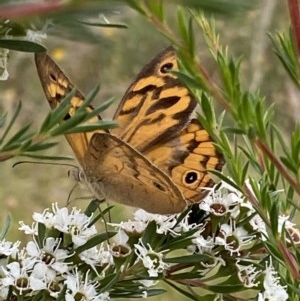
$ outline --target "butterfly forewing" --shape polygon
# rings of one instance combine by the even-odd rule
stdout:
[[[59,106],[61,102],[72,90],[74,86],[68,78],[55,63],[46,53],[35,53],[35,60],[38,73],[43,89],[51,108],[54,109]],[[67,134],[66,138],[74,152],[77,159],[82,166],[84,156],[87,151],[90,140],[94,132],[90,132],[88,133],[81,133]],[[82,106],[85,98],[81,92],[76,89],[75,94],[70,101],[70,109],[68,113],[61,122],[70,118],[74,115],[78,108]],[[101,120],[100,116],[95,116],[87,122],[93,123]],[[93,106],[89,106],[85,109],[89,112],[93,111]],[[102,132],[101,130],[96,132]]]
[[[142,70],[125,94],[115,114],[115,119],[118,121],[119,127],[112,130],[112,132],[137,150],[143,152],[157,144],[161,144],[177,134],[183,130],[189,121],[197,103],[188,90],[176,76],[168,71],[177,71],[178,67],[175,52],[173,48],[169,47],[158,55],[147,65]]]

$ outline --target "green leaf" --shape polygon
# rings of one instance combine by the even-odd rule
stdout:
[[[70,104],[71,99],[75,96],[76,92],[76,91],[75,87],[59,104],[54,110],[50,111],[41,126],[40,129],[39,133],[44,133],[48,131],[56,125],[63,120],[68,113],[70,109],[71,105]]]
[[[6,236],[12,221],[12,217],[11,214],[8,214],[6,217],[3,225],[0,232],[0,240],[2,241],[5,237]]]
[[[207,93],[202,93],[201,102],[201,106],[203,113],[209,124],[213,124],[214,125],[216,123],[214,114],[211,101],[210,100],[206,94]]]
[[[79,20],[78,22],[84,25],[99,27],[110,28],[123,28],[127,29],[129,27],[125,24],[108,23],[96,22],[83,21]]]
[[[69,130],[72,131],[72,127],[73,128],[85,120],[85,113],[76,113],[76,114],[66,121],[58,126],[59,127],[54,128],[50,131],[50,135],[53,137],[64,134]]]
[[[53,161],[62,160],[72,160],[75,158],[68,156],[53,156],[37,155],[28,153],[28,155],[26,152],[18,155],[21,157],[26,157],[35,159],[48,160],[55,160]]]
[[[35,52],[33,53],[40,52],[45,52],[46,50],[47,49],[43,46],[37,43],[29,41],[24,40],[10,39],[0,39],[0,48],[4,48],[12,50],[20,51],[25,52]]]
[[[78,254],[84,251],[94,247],[98,245],[112,237],[116,235],[117,232],[104,232],[106,233],[101,233],[94,236],[90,239],[83,245],[75,249],[75,252]]]
[[[180,33],[182,38],[185,43],[185,44],[189,44],[189,34],[188,29],[186,23],[185,13],[184,10],[180,7],[178,7],[177,12],[177,20]]]
[[[34,295],[31,299],[31,301],[38,301],[45,300],[45,291],[41,290],[37,292],[38,293]],[[57,301],[57,299],[55,300]]]
[[[21,143],[27,139],[33,136],[33,134],[31,133],[27,133],[30,127],[30,125],[27,125],[22,128],[6,143],[2,149],[2,151],[5,151],[15,149],[21,146]]]
[[[157,227],[155,221],[150,221],[143,233],[142,238],[142,242],[143,240],[144,245],[146,245],[152,241],[157,235],[156,236],[156,231]]]
[[[163,1],[161,0],[157,0],[155,1],[151,1],[145,2],[145,3],[150,11],[155,15],[158,19],[159,20],[163,22],[164,20],[164,10]]]
[[[40,143],[34,144],[27,147],[22,147],[21,150],[25,152],[33,152],[40,151],[51,148],[52,147],[58,144],[57,142],[48,143],[42,142]]]
[[[211,256],[203,254],[195,254],[188,256],[184,256],[169,258],[164,259],[165,262],[168,263],[173,263],[177,264],[184,263],[197,263],[201,262],[206,261],[209,259],[211,259]]]
[[[193,26],[193,19],[191,18],[189,18],[188,29],[189,37],[189,41],[188,46],[189,52],[193,58],[195,55],[195,36]]]
[[[143,6],[139,4],[141,3],[140,1],[132,0],[125,0],[125,1],[130,7],[138,12],[143,15],[146,15],[146,13],[143,7],[141,7]]]
[[[105,101],[99,106],[98,107],[93,109],[93,111],[89,112],[86,116],[85,120],[88,120],[93,117],[96,116],[108,108],[113,102],[114,104],[115,99],[113,98],[111,98]],[[79,112],[85,111],[87,113],[85,110],[82,110],[89,105],[89,103],[93,100],[92,95],[91,96],[87,98],[82,106],[77,110],[76,114]],[[90,92],[93,93],[93,91]]]
[[[186,297],[185,300],[190,300],[199,301],[199,297],[194,294],[191,293],[185,290],[181,287],[177,285],[176,285],[170,281],[165,279],[164,280],[165,282],[177,291]],[[189,299],[186,299],[187,298]]]
[[[104,291],[108,291],[113,287],[114,287],[117,282],[118,281],[120,276],[119,273],[111,273],[113,274],[109,274],[100,281],[102,290]],[[112,297],[111,293],[110,296]]]
[[[11,128],[15,122],[20,112],[22,106],[21,102],[18,102],[17,106],[11,119],[2,136],[0,140],[0,145],[1,145],[8,134]],[[4,118],[6,117],[6,113],[4,116],[5,116]]]
[[[274,203],[275,204],[272,204],[270,212],[271,222],[271,227],[273,235],[276,237],[278,236],[278,215],[279,217],[278,210],[278,204]]]
[[[255,7],[255,1],[251,2],[247,1],[233,0],[209,0],[211,1],[203,0],[174,0],[173,2],[179,4],[183,6],[187,6],[196,9],[205,10],[203,11],[210,12],[215,14],[228,15],[241,14],[246,12],[246,11]]]
[[[207,290],[208,289],[213,292],[223,294],[235,293],[243,290],[244,289],[244,285],[242,284],[236,283],[236,281],[235,279],[235,283],[230,283],[215,285],[211,285],[207,286]]]
[[[113,206],[109,206],[103,210],[101,209],[100,213],[95,216],[90,223],[90,227],[91,226],[97,222],[98,220],[102,218],[104,222],[106,228],[106,223],[105,216],[106,214],[110,214],[110,211],[114,206],[112,205]],[[110,215],[109,216],[109,221],[110,219]],[[98,201],[101,202],[101,201],[102,200]]]
[[[99,209],[100,204],[103,203],[103,200],[101,200],[95,199],[91,201],[85,211],[85,213],[88,217],[92,216],[95,212],[95,211]]]
[[[174,73],[186,86],[192,90],[194,89],[207,91],[207,89],[205,84],[204,81],[200,81],[200,79],[199,78],[195,79],[195,77],[190,76],[182,72],[178,71],[173,71],[170,73]]]
[[[0,117],[0,127],[1,129],[4,125],[6,121],[7,115],[7,113],[6,113],[1,116]],[[3,139],[0,139],[0,145],[2,140]]]
[[[44,223],[40,223],[39,221],[38,226],[38,232],[37,241],[40,248],[42,248],[44,245],[45,236],[46,232],[46,227]]]

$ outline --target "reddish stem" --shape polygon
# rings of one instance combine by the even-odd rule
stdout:
[[[298,182],[292,177],[291,176],[286,169],[282,164],[280,161],[268,147],[267,145],[266,145],[262,142],[258,140],[256,140],[255,143],[256,146],[267,156],[280,172],[281,174],[289,183],[296,191],[300,196],[300,187]]]
[[[64,6],[61,1],[50,1],[52,2],[34,3],[26,3],[10,4],[0,5],[0,18],[8,19],[21,18],[27,17],[38,14],[48,13],[55,12],[58,10],[63,8]]]
[[[298,269],[298,265],[293,255],[294,254],[291,254],[283,243],[282,243],[279,239],[278,244],[279,249],[283,255],[284,259],[287,264],[292,275],[293,275],[294,279],[298,280],[300,279],[300,275]]]
[[[299,5],[298,0],[288,0],[288,6],[291,22],[292,29],[297,50],[298,56],[300,56],[300,24]]]

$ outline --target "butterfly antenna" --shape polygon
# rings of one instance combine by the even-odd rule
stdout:
[[[74,191],[77,187],[78,185],[78,181],[72,188],[69,193],[66,204],[66,206],[69,206],[72,201],[71,196]],[[77,200],[75,199],[77,198],[73,199],[73,200]]]
[[[22,164],[36,164],[49,165],[66,166],[74,168],[79,168],[76,165],[72,164],[64,163],[48,162],[32,161],[27,160],[23,161],[19,161],[13,164],[12,167],[13,168],[14,168],[19,165]]]

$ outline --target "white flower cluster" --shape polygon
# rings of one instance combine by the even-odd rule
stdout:
[[[89,271],[83,275],[77,268],[74,260],[76,253],[76,248],[82,246],[97,233],[94,225],[90,226],[90,220],[92,219],[74,208],[69,213],[67,208],[58,208],[57,204],[54,204],[52,210],[45,210],[43,214],[33,213],[34,222],[31,227],[20,222],[21,226],[19,229],[32,236],[32,240],[28,242],[25,248],[19,249],[20,242],[14,244],[4,241],[0,242],[0,254],[8,256],[8,262],[2,264],[1,269],[2,271],[0,281],[0,297],[4,299],[7,295],[10,287],[16,296],[33,296],[42,291],[46,291],[52,298],[57,298],[64,288],[66,289],[65,294],[67,301],[75,301],[79,295],[86,300],[99,301],[110,300],[108,292],[99,292],[99,284],[91,278],[89,278]],[[107,263],[113,264],[112,256],[107,256],[108,252],[101,246],[99,250],[94,247],[86,250],[78,255],[81,260],[93,268],[97,265],[101,266]],[[39,228],[41,225],[45,226],[45,231],[53,234],[46,237],[40,241],[41,233]],[[69,247],[62,245],[68,241]]]
[[[28,242],[25,248],[19,249],[20,242],[13,244],[6,241],[0,242],[0,255],[8,256],[9,260],[2,264],[2,278],[0,275],[0,298],[6,298],[9,288],[13,287],[13,292],[16,296],[33,297],[41,291],[47,291],[51,297],[57,298],[65,287],[65,297],[67,301],[77,300],[78,295],[88,301],[110,300],[109,291],[102,292],[98,281],[93,279],[105,277],[115,266],[115,260],[132,254],[136,254],[135,266],[142,264],[150,277],[157,277],[169,267],[164,261],[164,252],[157,252],[148,244],[144,245],[141,239],[132,248],[127,244],[128,236],[124,230],[129,234],[138,230],[143,232],[151,221],[155,221],[157,228],[157,233],[162,234],[171,233],[178,236],[182,228],[189,228],[186,218],[178,225],[175,216],[165,216],[149,214],[141,210],[136,211],[134,222],[124,222],[112,225],[119,229],[113,244],[104,244],[88,247],[77,253],[76,250],[93,240],[97,233],[95,226],[90,224],[92,219],[74,207],[70,212],[66,207],[59,208],[57,204],[53,204],[52,210],[46,209],[42,214],[38,213],[33,214],[34,223],[30,226],[20,222],[20,230],[26,234],[32,236],[32,240]],[[147,297],[146,289],[156,284],[155,280],[149,280],[147,278],[135,280],[140,284],[141,297]],[[77,266],[85,264],[89,267],[84,274]],[[40,239],[42,232],[47,233],[44,239]]]
[[[112,223],[108,224],[118,231],[106,237],[114,236],[112,241],[106,242],[102,233],[98,234],[91,218],[76,209],[59,208],[56,204],[42,213],[34,213],[32,227],[21,222],[20,230],[32,237],[24,249],[20,249],[20,243],[11,243],[4,240],[0,242],[0,256],[8,259],[2,262],[0,277],[0,297],[4,299],[9,292],[23,299],[34,296],[43,291],[53,298],[60,298],[62,293],[67,301],[82,299],[95,301],[110,300],[110,284],[107,290],[101,281],[115,275],[115,282],[119,280],[117,275],[122,275],[122,279],[128,281],[126,277],[132,281],[130,285],[137,285],[136,297],[147,297],[150,287],[155,285],[158,279],[172,273],[172,260],[166,260],[170,253],[179,251],[174,245],[178,244],[179,249],[187,249],[193,254],[188,256],[202,258],[197,264],[200,277],[216,266],[228,271],[228,259],[231,263],[231,267],[235,266],[237,277],[244,288],[264,287],[265,291],[259,295],[260,301],[271,296],[273,287],[280,291],[281,299],[271,300],[285,300],[286,290],[281,285],[271,264],[265,271],[258,269],[257,260],[251,258],[252,247],[258,243],[260,247],[268,235],[265,224],[241,193],[223,182],[216,193],[213,188],[199,206],[204,212],[199,221],[191,221],[189,214],[167,215],[150,214],[140,209],[135,212],[133,220],[116,224]],[[286,242],[295,244],[299,243],[299,232],[286,216],[280,216],[278,224],[278,233],[286,232]],[[261,279],[265,272],[265,280],[262,285]]]
[[[210,262],[209,268],[219,264],[226,265],[225,259],[216,256],[226,250],[236,258],[236,266],[238,273],[238,277],[245,288],[251,288],[256,287],[260,284],[257,280],[261,274],[265,274],[264,283],[265,292],[259,294],[259,300],[263,300],[286,301],[288,297],[284,287],[280,285],[279,278],[275,277],[276,273],[271,262],[265,271],[257,269],[252,263],[250,256],[241,263],[243,258],[242,253],[251,255],[251,246],[258,242],[267,240],[269,235],[266,229],[266,224],[258,214],[250,202],[246,200],[242,193],[223,181],[217,191],[213,189],[199,206],[203,210],[209,213],[209,217],[201,229],[194,234],[192,251],[202,253],[211,253],[214,257],[214,263]],[[277,231],[280,236],[284,230],[287,233],[286,238],[287,243],[299,244],[300,238],[300,233],[295,224],[291,223],[288,216],[278,216],[278,227]],[[218,229],[214,232],[212,231],[209,236],[207,233],[207,224],[211,228]],[[247,221],[238,226],[236,225],[241,218]],[[251,192],[252,190],[248,181],[246,185]],[[208,266],[204,262],[203,266]]]

